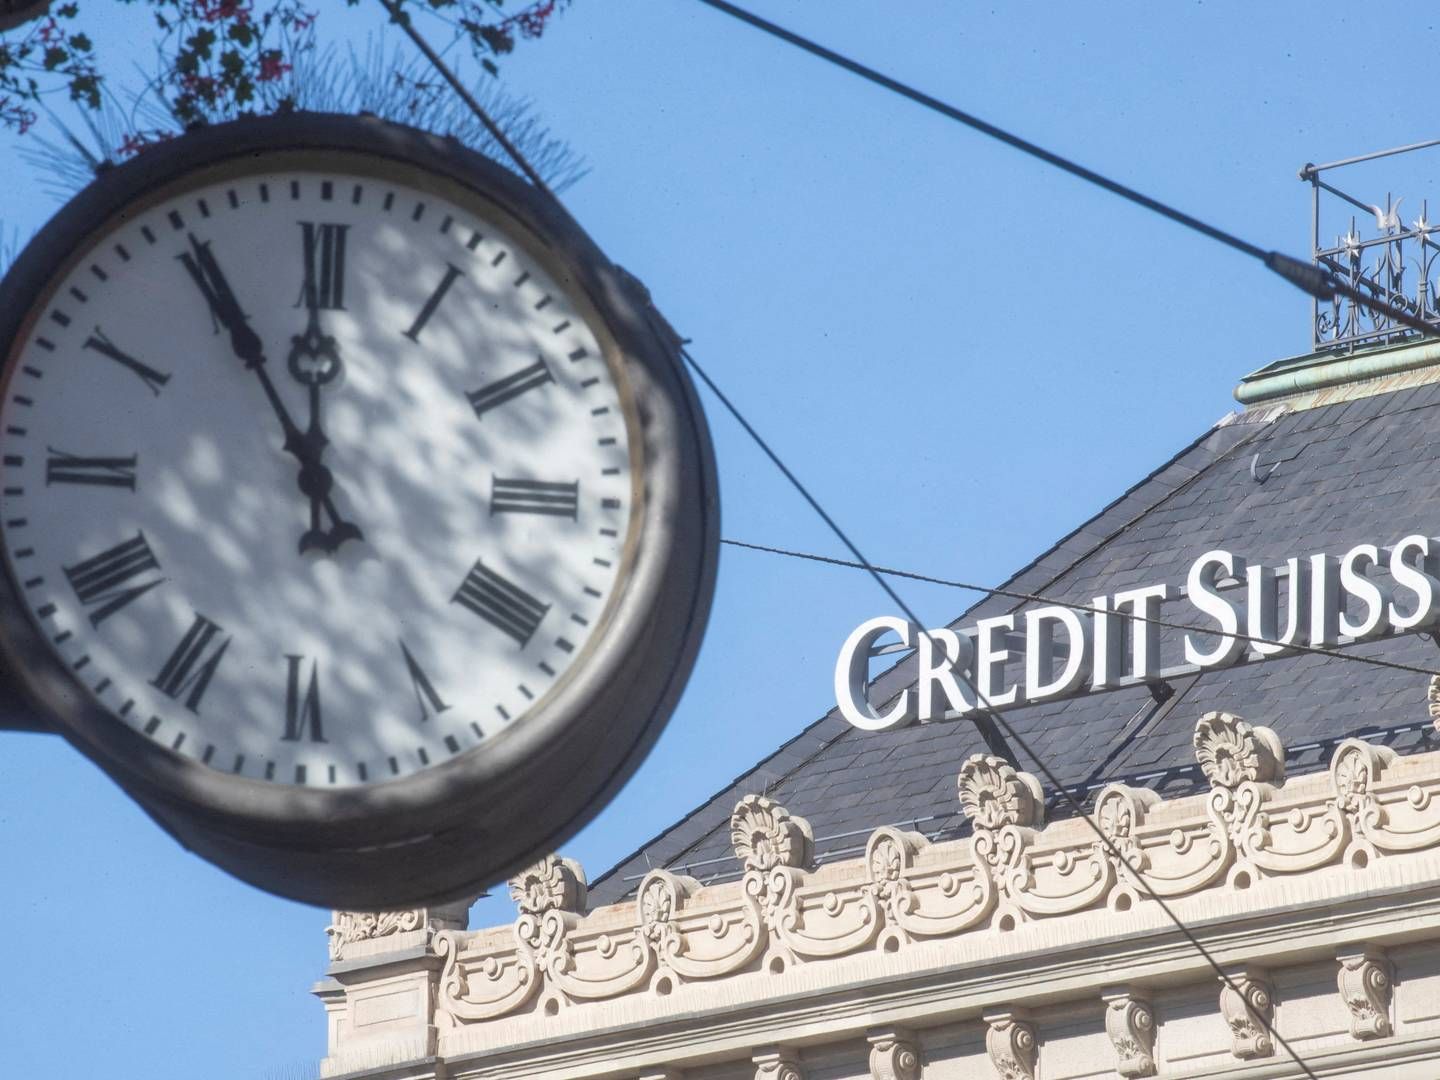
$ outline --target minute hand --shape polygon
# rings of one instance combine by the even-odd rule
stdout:
[[[267,361],[261,340],[250,326],[236,298],[210,249],[210,243],[200,243],[192,233],[188,237],[192,250],[178,256],[206,300],[214,317],[228,331],[233,352],[256,374],[285,435],[284,449],[304,462],[311,456],[302,433],[291,417],[265,369]]]
[[[190,250],[178,257],[206,300],[215,318],[229,333],[233,353],[255,372],[270,404],[281,425],[285,439],[283,448],[301,463],[300,482],[302,493],[319,502],[332,522],[331,542],[323,546],[332,552],[344,539],[363,539],[360,529],[340,518],[330,493],[334,480],[319,462],[327,440],[307,436],[292,419],[265,368],[267,361],[260,338],[252,329],[207,242],[202,243],[189,233]],[[309,545],[302,539],[302,553]],[[317,486],[315,476],[325,478]]]

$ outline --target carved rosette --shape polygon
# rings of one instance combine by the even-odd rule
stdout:
[[[755,1051],[751,1058],[755,1066],[755,1080],[807,1080],[804,1068],[798,1053],[788,1048],[775,1047]]]
[[[964,812],[977,829],[998,830],[1007,825],[1036,828],[1043,824],[1043,792],[1037,779],[1029,774],[1018,771],[1002,759],[994,756],[977,754],[971,756],[961,767],[958,783],[960,801]]]
[[[919,1045],[911,1032],[902,1028],[888,1028],[871,1031],[867,1037],[870,1046],[869,1065],[872,1080],[921,1080],[921,1070]]]
[[[509,880],[510,895],[522,914],[540,916],[549,911],[576,913],[583,911],[586,902],[587,884],[583,869],[578,862],[551,853]]]
[[[1148,999],[1133,991],[1127,989],[1106,993],[1103,998],[1106,1004],[1105,1027],[1117,1054],[1117,1071],[1122,1077],[1132,1078],[1153,1076],[1157,1070],[1154,1055],[1156,1028],[1152,1005]]]
[[[1035,1025],[1023,1010],[1007,1010],[984,1015],[987,1026],[985,1041],[988,1054],[1001,1080],[1035,1080],[1038,1063],[1038,1039]]]
[[[1103,789],[1097,798],[1094,816],[1101,833],[1111,842],[1123,861],[1117,866],[1118,870],[1142,873],[1149,868],[1149,857],[1138,839],[1138,831],[1148,809],[1159,801],[1157,795],[1148,789],[1135,789],[1115,783]],[[1106,855],[1114,859],[1107,848]]]
[[[1283,779],[1284,750],[1278,736],[1269,728],[1251,725],[1238,717],[1222,712],[1211,712],[1204,715],[1197,724],[1193,739],[1193,744],[1200,767],[1213,786],[1234,790],[1244,783],[1268,783]]]
[[[1232,1052],[1236,1058],[1245,1059],[1271,1056],[1274,1052],[1274,1045],[1269,1032],[1274,1010],[1273,992],[1266,974],[1257,968],[1227,972],[1228,981],[1222,985],[1219,1001],[1220,1009],[1232,1035]]]
[[[1339,963],[1338,980],[1339,992],[1349,1012],[1352,1037],[1360,1040],[1389,1037],[1393,1030],[1390,1018],[1390,1005],[1393,988],[1389,961],[1382,951],[1367,948],[1353,953],[1341,953],[1337,958]]]
[[[783,807],[762,795],[747,795],[738,802],[731,815],[731,836],[733,849],[747,871],[767,872],[778,867],[807,868],[813,860],[813,835],[810,825],[804,818],[792,815]]]

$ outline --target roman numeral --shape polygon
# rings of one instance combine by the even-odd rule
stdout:
[[[137,464],[137,455],[126,458],[114,457],[92,457],[75,455],[47,446],[49,456],[46,469],[46,485],[64,483],[111,487],[124,487],[134,492],[136,485],[135,471]]]
[[[492,476],[491,516],[501,513],[526,513],[569,517],[576,521],[578,512],[578,481],[567,483],[520,479],[504,479]]]
[[[162,577],[143,583],[127,584],[144,573],[161,570],[141,532],[134,537],[72,566],[64,567],[64,572],[82,605],[95,608],[87,617],[96,629],[106,619],[164,581]]]
[[[478,418],[483,417],[484,413],[503,404],[524,393],[554,380],[542,356],[536,363],[466,395]]]
[[[455,266],[447,264],[445,275],[438,286],[426,301],[410,328],[403,332],[405,336],[418,343],[419,336],[458,277],[463,276],[463,272]]]
[[[420,722],[428,721],[431,709],[438,715],[448,710],[451,706],[443,702],[430,681],[413,657],[403,640],[399,642],[420,710]]]
[[[191,712],[198,713],[201,701],[232,639],[228,636],[216,646],[214,641],[221,633],[220,628],[204,616],[197,613],[192,624],[176,648],[151,684],[173,699],[179,700],[182,693],[186,694],[184,705]]]
[[[541,623],[550,607],[492,570],[477,561],[452,600],[476,614],[511,637],[524,647]]]
[[[159,396],[161,389],[169,380],[171,376],[167,373],[162,373],[152,368],[116,347],[97,325],[93,335],[86,340],[83,347],[91,350],[119,364],[139,377],[154,396]]]
[[[310,741],[323,743],[321,703],[318,682],[318,663],[312,662],[309,681],[302,695],[301,687],[302,681],[301,671],[305,657],[298,655],[287,655],[288,671],[287,679],[285,731],[282,740],[296,742],[308,737]]]
[[[343,310],[346,235],[349,225],[301,222],[304,259],[304,280],[300,302],[309,308]]]

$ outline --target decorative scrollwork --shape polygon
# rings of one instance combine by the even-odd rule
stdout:
[[[1197,724],[1193,739],[1196,756],[1202,770],[1213,786],[1233,790],[1245,782],[1258,783],[1272,782],[1283,778],[1284,750],[1277,735],[1269,728],[1251,725],[1238,717],[1222,712],[1211,712],[1204,715]]]
[[[587,884],[583,869],[578,862],[551,853],[509,880],[510,896],[523,914],[538,916],[550,911],[577,913],[583,911],[586,902]]]
[[[426,923],[426,908],[372,913],[334,911],[331,925],[327,926],[326,932],[329,937],[329,952],[331,960],[339,960],[343,955],[345,946],[357,942],[377,939],[419,929]]]
[[[920,1080],[921,1072],[919,1044],[912,1033],[902,1028],[889,1028],[872,1031],[867,1037],[870,1046],[869,1065],[872,1080]]]
[[[1232,1038],[1232,1052],[1236,1058],[1245,1059],[1271,1056],[1274,1052],[1274,1045],[1269,1032],[1274,1010],[1273,994],[1266,974],[1256,969],[1227,972],[1227,980],[1222,986],[1219,999],[1220,1010],[1230,1030]]]
[[[1440,730],[1440,675],[1435,675],[1430,678],[1427,689],[1427,709],[1436,730]]]
[[[1007,825],[1038,828],[1043,822],[1043,792],[1037,779],[1029,774],[1018,771],[1002,759],[994,756],[977,754],[967,759],[961,767],[958,784],[960,801],[965,814],[977,828],[995,830]]]
[[[1035,1080],[1038,1063],[1038,1040],[1035,1026],[1023,1010],[1008,1010],[986,1014],[984,1018],[987,1025],[985,1041],[988,1054],[1001,1080]]]
[[[1352,1037],[1361,1040],[1389,1037],[1393,1030],[1390,1015],[1390,1004],[1393,988],[1390,965],[1384,953],[1373,949],[1364,949],[1353,953],[1342,953],[1338,956],[1339,968],[1337,980],[1340,994],[1349,1012]]]
[[[737,803],[731,817],[731,838],[735,853],[747,870],[767,872],[778,867],[807,868],[813,861],[813,835],[810,825],[804,818],[792,815],[783,807],[762,795],[747,795]]]
[[[773,1048],[756,1052],[751,1056],[756,1068],[754,1080],[806,1080],[804,1068],[800,1058],[796,1052],[787,1048]]]
[[[1127,989],[1105,994],[1106,1012],[1105,1025],[1118,1057],[1116,1068],[1122,1077],[1132,1078],[1152,1076],[1156,1071],[1154,1052],[1156,1028],[1152,1005],[1148,1000]]]

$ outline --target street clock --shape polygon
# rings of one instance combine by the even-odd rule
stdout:
[[[0,32],[6,31],[43,16],[49,9],[51,0],[0,0]]]
[[[345,908],[391,907],[475,892],[578,829],[631,773],[669,714],[697,651],[713,588],[719,505],[708,433],[672,336],[635,282],[613,266],[552,200],[457,143],[369,118],[302,114],[229,123],[189,134],[104,173],[36,236],[0,287],[0,344],[5,348],[0,418],[1,650],[31,709],[102,767],[184,843],[251,883],[296,899]]]

